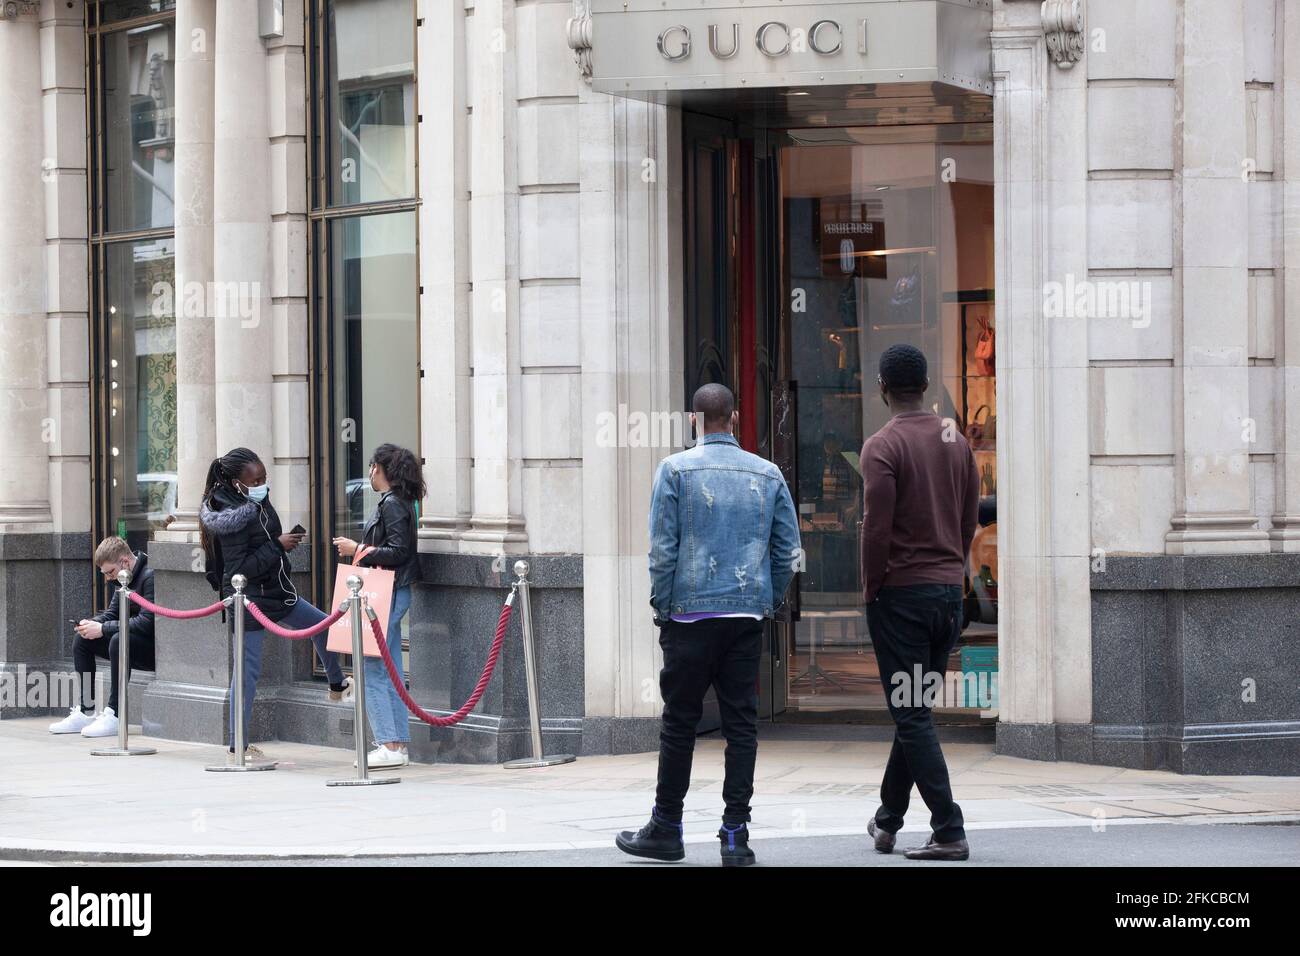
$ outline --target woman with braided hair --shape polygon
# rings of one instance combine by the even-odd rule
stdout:
[[[327,615],[297,594],[292,584],[287,553],[298,546],[305,535],[283,531],[278,514],[271,503],[265,466],[254,452],[246,448],[236,448],[213,460],[207,474],[200,512],[200,535],[207,563],[207,578],[223,598],[233,593],[232,576],[242,574],[247,580],[244,594],[273,622],[296,631],[324,621]],[[260,668],[265,630],[250,614],[245,622],[243,703],[245,727],[249,726]],[[338,654],[326,650],[326,633],[314,636],[311,640],[327,671],[331,701],[342,701],[350,695],[351,677],[344,678]],[[228,759],[234,763],[234,713],[232,707]],[[256,747],[246,747],[246,757],[259,760],[265,757]],[[231,701],[235,696],[232,676]]]

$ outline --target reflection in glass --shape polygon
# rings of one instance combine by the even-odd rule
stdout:
[[[104,187],[106,229],[111,232],[171,227],[174,220],[174,81],[175,40],[173,23],[161,23],[106,34],[102,36]]]
[[[106,24],[145,16],[175,9],[175,0],[104,0],[100,4],[100,22]]]
[[[170,238],[108,244],[105,248],[105,293],[104,302],[109,338],[109,398],[108,419],[111,529],[127,538],[133,548],[143,548],[151,530],[165,527],[175,510],[177,482],[176,331],[170,296],[159,293],[174,284],[174,240]]]
[[[368,463],[375,447],[388,441],[418,451],[418,399],[417,292],[414,211],[389,214],[341,219],[329,222],[329,255],[333,357],[333,417],[335,440],[335,534],[359,540],[364,522],[377,503],[379,496],[369,488]]]
[[[790,377],[798,384],[796,493],[806,564],[800,583],[800,618],[797,623],[788,702],[792,708],[824,710],[883,708],[886,701],[868,636],[859,567],[862,484],[858,458],[864,441],[891,417],[876,380],[880,355],[895,342],[913,344],[928,357],[931,385],[925,404],[965,432],[978,460],[988,522],[981,527],[972,548],[966,625],[949,670],[956,672],[989,665],[987,650],[996,654],[997,599],[995,409],[993,364],[992,149],[988,126],[954,124],[948,127],[910,127],[905,131],[843,130],[837,143],[819,131],[816,143],[787,145],[781,152],[786,301],[798,290],[805,308],[791,317]],[[955,179],[938,175],[943,169],[955,170]]]
[[[413,0],[332,0],[327,4],[329,53],[327,58],[330,129],[327,177],[331,184],[331,205],[377,202],[415,196],[415,128],[414,17]]]

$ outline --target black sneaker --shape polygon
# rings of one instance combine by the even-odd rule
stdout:
[[[756,860],[755,853],[748,847],[748,839],[749,835],[747,825],[743,823],[731,828],[724,823],[718,833],[721,844],[721,860],[723,866],[746,866],[754,864]]]
[[[618,848],[631,855],[666,862],[676,862],[685,858],[682,823],[674,824],[662,820],[652,811],[651,820],[637,832],[623,831],[614,839]]]

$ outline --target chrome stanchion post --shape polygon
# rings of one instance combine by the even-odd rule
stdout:
[[[237,574],[232,576],[231,583],[234,590],[231,601],[234,638],[233,657],[233,690],[231,703],[234,728],[234,762],[206,767],[207,771],[218,772],[265,771],[277,769],[274,761],[247,763],[245,757],[247,729],[244,718],[244,702],[245,596],[243,592],[247,582],[245,575]]]
[[[521,630],[523,639],[532,749],[532,757],[509,761],[503,765],[509,769],[519,769],[545,767],[574,761],[576,756],[568,754],[543,756],[540,709],[539,685],[536,666],[534,637],[532,625],[530,592],[527,577],[529,566],[527,561],[517,560],[512,568],[518,577],[516,584],[520,596]]]
[[[116,711],[119,722],[117,747],[93,749],[91,755],[110,756],[148,755],[158,753],[154,747],[130,747],[128,740],[129,711],[128,706],[128,685],[130,669],[130,640],[129,625],[131,613],[130,590],[131,571],[119,570],[117,577],[119,585],[118,599],[119,605],[118,662],[116,680],[118,691]]]
[[[363,609],[361,592],[362,580],[358,575],[352,574],[346,580],[350,594],[348,599],[351,623],[354,701],[354,732],[358,777],[326,781],[326,786],[358,786],[400,783],[400,777],[385,777],[373,778],[369,776],[368,763],[364,668],[364,649],[362,623]]]

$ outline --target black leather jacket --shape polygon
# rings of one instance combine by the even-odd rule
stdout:
[[[394,588],[408,587],[419,578],[417,535],[417,524],[414,505],[389,491],[382,496],[374,513],[364,526],[361,543],[372,546],[374,550],[359,563],[363,566],[384,568],[395,571]]]

